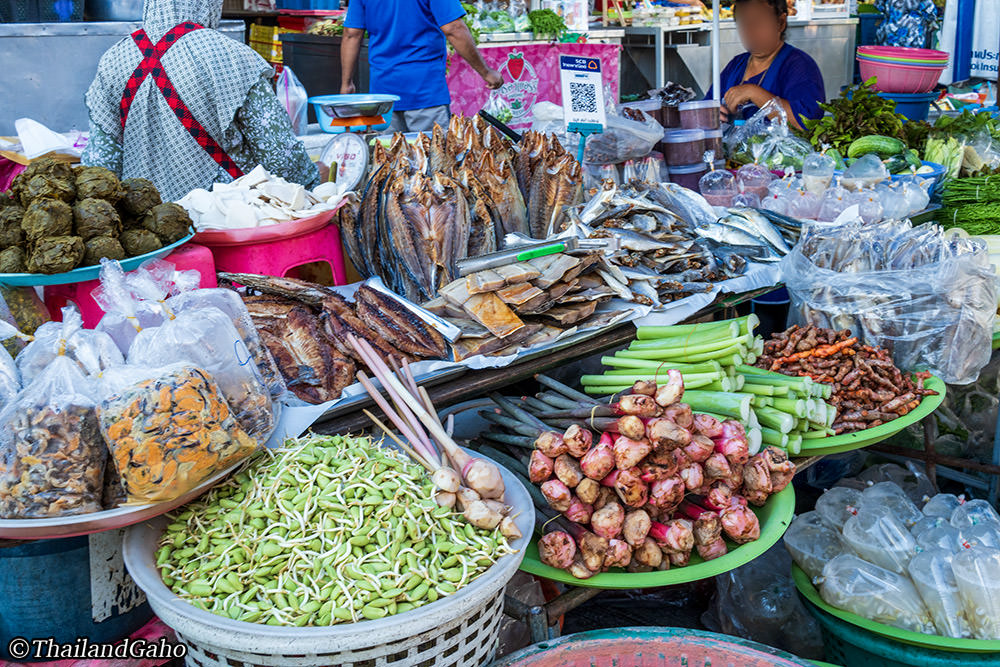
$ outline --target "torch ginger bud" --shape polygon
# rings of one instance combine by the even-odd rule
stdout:
[[[563,436],[563,441],[567,448],[568,453],[572,456],[578,459],[584,456],[591,448],[593,441],[593,435],[591,431],[576,424],[572,424],[565,432]]]
[[[568,510],[572,501],[572,494],[568,487],[561,481],[557,479],[547,481],[541,485],[540,490],[552,508],[560,512],[564,512]]]
[[[554,461],[554,472],[557,478],[570,488],[575,488],[584,477],[579,461],[568,454],[562,454]]]
[[[552,567],[563,570],[568,569],[575,559],[577,550],[576,543],[570,535],[562,531],[553,531],[542,536],[538,542],[539,555],[541,562]]]
[[[655,402],[664,408],[672,405],[678,402],[681,398],[684,392],[683,376],[680,371],[673,369],[667,370],[667,382],[659,386],[656,392],[655,398]]]
[[[552,431],[543,431],[536,439],[534,443],[534,447],[550,458],[554,459],[568,451],[568,446],[564,443],[562,434]]]
[[[621,436],[615,441],[613,449],[616,467],[621,470],[632,468],[639,465],[642,461],[652,450],[651,444],[645,440],[633,440],[625,436]]]
[[[532,483],[536,484],[540,484],[550,479],[554,470],[554,460],[541,452],[541,450],[536,449],[531,452],[528,466],[529,478]]]

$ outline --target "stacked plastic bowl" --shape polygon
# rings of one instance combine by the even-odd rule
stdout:
[[[949,54],[942,51],[904,47],[874,46],[858,46],[857,51],[857,58],[862,79],[876,78],[875,89],[887,93],[903,93],[908,94],[927,93],[933,90],[948,63]]]

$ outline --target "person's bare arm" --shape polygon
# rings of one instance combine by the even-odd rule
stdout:
[[[478,50],[468,27],[462,19],[458,19],[441,26],[441,29],[449,43],[455,50],[484,80],[490,88],[498,88],[504,83],[499,73],[491,68],[486,64]]]
[[[362,41],[365,31],[357,28],[345,28],[342,36],[341,53],[342,73],[341,94],[352,94],[356,91],[353,79],[360,52]]]

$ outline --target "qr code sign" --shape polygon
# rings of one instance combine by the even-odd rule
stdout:
[[[596,86],[590,83],[582,83],[570,82],[571,104],[571,110],[575,113],[597,113]]]

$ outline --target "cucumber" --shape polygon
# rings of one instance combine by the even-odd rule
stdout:
[[[835,169],[840,170],[846,169],[846,165],[843,157],[839,151],[832,148],[826,151],[826,155],[830,157],[834,160],[835,164]]]
[[[897,154],[883,161],[889,173],[894,175],[904,171],[908,171],[910,166],[906,158],[901,154]]]
[[[848,149],[848,157],[856,158],[868,154],[873,153],[884,159],[892,157],[905,151],[907,147],[903,142],[895,138],[878,135],[870,135],[860,138],[851,143]]]
[[[919,169],[923,166],[918,153],[915,149],[909,149],[903,154],[907,162],[908,166]]]

